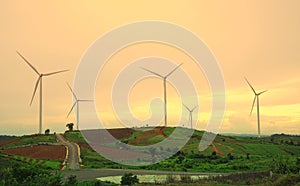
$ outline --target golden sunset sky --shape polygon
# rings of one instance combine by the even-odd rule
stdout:
[[[1,97],[0,112],[0,134],[13,134],[18,135],[36,133],[38,129],[38,93],[30,108],[29,104],[37,77],[33,70],[16,54],[16,50],[23,54],[39,71],[44,73],[70,68],[69,72],[51,77],[46,77],[43,81],[43,130],[49,128],[53,131],[64,132],[66,123],[75,121],[74,112],[69,118],[65,118],[73,103],[71,94],[67,87],[65,82],[73,83],[76,71],[82,57],[90,45],[104,34],[117,27],[134,22],[148,20],[158,20],[173,23],[181,26],[194,33],[206,43],[215,56],[222,70],[226,87],[226,110],[220,133],[246,133],[257,134],[256,110],[249,116],[254,94],[244,80],[245,75],[257,91],[264,90],[270,90],[260,96],[261,122],[261,134],[284,133],[300,134],[300,128],[300,70],[300,1],[255,0],[243,1],[238,0],[220,1],[178,1],[174,0],[154,1],[137,0],[125,1],[87,1],[27,1],[1,0],[0,5],[0,73]],[[197,129],[202,130],[206,128],[206,123],[209,119],[211,98],[209,86],[202,72],[189,57],[179,50],[159,43],[140,43],[123,49],[114,55],[107,64],[100,75],[95,88],[95,103],[99,114],[103,119],[108,127],[121,127],[116,119],[109,99],[114,78],[125,65],[139,58],[146,56],[160,56],[171,60],[177,64],[184,63],[182,69],[190,75],[197,89],[201,107],[199,113]],[[134,116],[146,121],[149,116],[149,101],[154,97],[162,97],[162,83],[160,79],[154,78],[148,78],[135,86],[129,96],[129,102]],[[168,101],[169,123],[175,122],[180,112],[186,112],[186,122],[189,114],[181,108],[181,101],[178,97],[175,88],[168,84]]]

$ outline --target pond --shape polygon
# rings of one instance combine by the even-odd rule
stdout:
[[[138,179],[139,179],[139,183],[159,183],[161,184],[169,182],[176,182],[180,181],[184,182],[191,181],[196,181],[200,179],[207,178],[208,178],[208,175],[137,175]],[[96,179],[103,181],[108,181],[113,183],[120,184],[122,176],[108,176],[106,177],[101,177]]]

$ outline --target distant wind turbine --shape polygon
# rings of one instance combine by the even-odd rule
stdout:
[[[196,106],[192,109],[188,108],[184,103],[183,105],[189,112],[189,117],[191,128],[192,129],[193,128],[192,125],[192,115],[193,111],[199,106]]]
[[[82,100],[78,99],[76,95],[68,83],[67,84],[75,99],[75,101],[68,114],[67,117],[69,117],[69,116],[73,109],[74,109],[75,105],[77,106],[76,109],[76,122],[77,130],[79,130],[79,103],[82,102],[91,102],[94,100]]]
[[[39,134],[43,133],[42,132],[42,80],[44,76],[49,76],[60,73],[68,71],[69,70],[64,70],[48,73],[43,74],[38,71],[33,65],[29,63],[29,61],[25,59],[25,57],[21,55],[18,51],[16,51],[19,56],[36,72],[39,77],[36,82],[33,94],[30,103],[30,107],[32,103],[36,92],[39,85],[40,87],[40,97],[39,114]]]
[[[245,77],[245,79],[246,81],[254,93],[255,95],[252,106],[251,110],[250,115],[251,116],[255,102],[256,100],[257,102],[256,101],[257,107],[257,114],[258,130],[258,135],[259,139],[261,137],[260,126],[260,120],[259,105],[259,95],[260,95],[265,92],[267,91],[267,90],[259,92],[260,93],[256,93],[255,89],[253,87]]]
[[[181,63],[181,64],[177,66],[171,71],[167,74],[168,75],[162,76],[162,75],[152,71],[145,68],[141,67],[142,69],[151,73],[163,79],[164,95],[164,111],[165,119],[164,117],[165,123],[165,127],[167,127],[167,93],[166,86],[167,78],[179,68],[183,63]]]

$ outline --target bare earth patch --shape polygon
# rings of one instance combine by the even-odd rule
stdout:
[[[65,147],[61,145],[32,145],[34,146],[25,147],[21,147],[4,149],[2,152],[8,154],[19,155],[28,157],[36,159],[53,160],[63,161],[65,159],[66,151]]]

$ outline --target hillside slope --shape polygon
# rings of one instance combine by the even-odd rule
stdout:
[[[149,166],[139,167],[121,165],[110,161],[101,156],[90,147],[80,132],[71,132],[65,133],[65,136],[68,140],[76,142],[80,145],[82,162],[85,168],[125,168],[157,170],[180,171],[224,172],[233,172],[248,171],[269,170],[276,163],[279,161],[288,161],[296,169],[296,161],[297,157],[300,157],[300,146],[298,146],[300,140],[300,136],[292,136],[280,137],[280,140],[275,137],[266,137],[260,138],[250,137],[226,136],[218,135],[210,146],[202,152],[198,152],[198,145],[203,135],[203,131],[194,131],[194,132],[190,139],[182,149],[170,158],[158,163]],[[111,129],[108,131],[112,134],[114,130],[118,130],[118,133],[123,136],[118,138],[119,140],[125,143],[137,146],[145,146],[157,143],[163,140],[173,132],[174,128],[166,128],[158,128],[151,130],[133,130],[128,133],[128,129],[124,129],[124,133],[122,134],[122,129]],[[177,151],[176,147],[171,147],[167,149],[159,148],[155,149],[156,152],[167,151]],[[108,144],[106,148],[116,147],[119,144]]]

